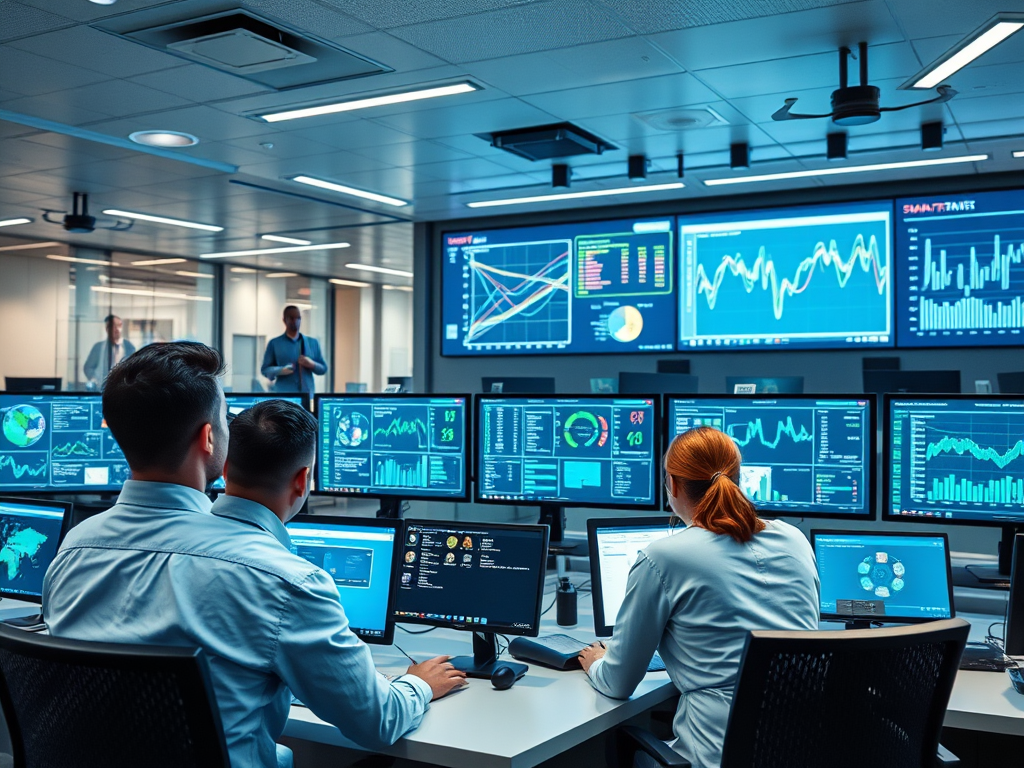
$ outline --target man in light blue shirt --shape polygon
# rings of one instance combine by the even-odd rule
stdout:
[[[370,750],[392,743],[418,724],[430,700],[464,683],[443,657],[411,667],[408,674],[390,683],[375,671],[367,647],[350,632],[332,579],[286,550],[283,522],[303,504],[312,472],[315,424],[309,416],[300,431],[308,446],[301,452],[273,429],[262,447],[280,467],[272,476],[282,483],[276,491],[256,490],[262,503],[242,498],[224,504],[226,517],[215,516],[202,489],[222,472],[228,451],[226,405],[220,380],[224,367],[219,353],[198,343],[152,344],[112,369],[103,394],[104,415],[133,472],[115,507],[70,531],[44,581],[43,613],[51,634],[83,640],[200,647],[206,652],[233,768],[269,768],[290,763],[281,760],[274,742],[286,723],[292,689],[319,717],[338,726],[343,734]],[[229,469],[229,492],[240,488]],[[293,449],[281,457],[281,444]]]
[[[311,398],[315,390],[314,375],[324,375],[327,371],[327,365],[323,357],[319,343],[316,339],[301,334],[301,313],[298,307],[291,305],[284,308],[283,318],[286,328],[285,333],[270,340],[265,351],[261,372],[263,376],[273,381],[273,391],[278,392],[306,392]]]

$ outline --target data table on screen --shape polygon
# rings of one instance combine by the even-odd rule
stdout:
[[[902,199],[897,200],[898,308],[900,346],[919,347],[954,345],[1014,345],[1024,343],[1024,190]]]
[[[674,218],[655,220],[607,221],[443,234],[444,260],[442,271],[442,352],[446,355],[483,355],[663,351],[673,349],[675,319],[673,241]]]
[[[883,201],[680,217],[679,348],[687,350],[741,346],[835,348],[892,346],[894,342],[892,310],[891,244],[892,201]]]

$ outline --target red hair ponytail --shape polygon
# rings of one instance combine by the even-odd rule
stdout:
[[[671,476],[693,506],[693,523],[714,533],[728,535],[740,543],[745,543],[765,528],[765,524],[759,517],[755,507],[739,486],[740,454],[733,440],[720,431],[709,427],[697,427],[677,436],[670,446],[665,457],[666,475]]]

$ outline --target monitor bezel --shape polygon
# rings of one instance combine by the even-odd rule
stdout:
[[[543,554],[538,566],[536,603],[532,626],[528,628],[516,627],[495,624],[483,625],[452,622],[437,620],[395,616],[396,623],[403,623],[432,626],[455,630],[535,637],[539,636],[543,609],[542,605],[546,580],[550,535],[550,529],[548,525],[495,523],[451,520],[405,519],[406,532],[414,526],[448,526],[466,530],[479,529],[483,532],[492,531],[527,531],[541,534],[543,541]],[[395,579],[396,597],[396,610],[399,583],[400,579]],[[400,561],[396,560],[396,574],[400,568]]]
[[[60,547],[64,539],[71,528],[71,524],[74,504],[70,502],[46,499],[38,499],[5,495],[0,497],[0,504],[17,504],[29,506],[34,504],[47,507],[60,508],[64,513],[54,558],[59,554]],[[42,593],[38,596],[4,590],[0,590],[0,598],[16,600],[42,605]]]
[[[1024,394],[974,394],[964,393],[944,395],[940,394],[916,394],[884,393],[882,414],[883,440],[881,457],[883,485],[882,494],[883,502],[881,519],[886,522],[898,522],[902,523],[954,525],[997,528],[1011,527],[1015,528],[1024,527],[1024,508],[1019,519],[1002,521],[946,518],[938,516],[899,515],[892,513],[892,464],[889,458],[892,446],[892,423],[890,415],[890,408],[892,400],[904,400],[909,399],[939,402],[953,400],[978,401],[1014,401],[1024,403]]]
[[[41,496],[65,496],[69,495],[84,496],[115,494],[119,494],[124,484],[118,485],[92,486],[88,487],[80,486],[73,486],[61,488],[46,488],[42,489],[34,488],[6,487],[2,490],[8,493],[23,493]],[[3,390],[0,395],[34,396],[68,398],[96,398],[100,405],[102,415],[102,392],[65,391],[48,391],[10,392]]]
[[[663,450],[667,450],[670,444],[670,410],[671,400],[720,400],[724,399],[741,401],[760,400],[829,400],[834,401],[867,400],[869,415],[868,439],[869,443],[868,458],[865,465],[868,512],[864,513],[840,513],[809,511],[794,512],[788,509],[782,510],[768,506],[756,506],[758,514],[772,519],[779,518],[848,520],[859,521],[875,521],[877,517],[877,464],[878,460],[877,427],[877,396],[873,393],[843,394],[773,394],[769,395],[721,394],[702,393],[701,394],[668,394],[664,396],[662,433]]]
[[[670,513],[669,517],[661,516],[598,518],[588,518],[587,523],[587,533],[591,580],[591,593],[595,634],[599,637],[613,636],[614,624],[609,625],[606,620],[603,602],[603,583],[601,577],[600,554],[598,540],[598,530],[608,528],[671,528],[674,515]]]
[[[352,527],[395,528],[395,537],[393,542],[391,567],[389,571],[389,586],[383,637],[365,637],[361,634],[352,632],[366,644],[387,645],[393,644],[395,628],[394,612],[397,593],[397,567],[404,541],[405,521],[399,518],[384,519],[350,516],[332,516],[316,514],[298,514],[286,523],[286,527],[293,523],[333,526],[341,528]]]
[[[260,398],[263,400],[286,399],[298,397],[302,399],[302,405],[306,410],[311,412],[311,398],[308,392],[243,392],[225,391],[224,394],[227,402],[233,397]]]
[[[844,530],[826,529],[811,529],[809,533],[810,542],[815,556],[817,570],[817,548],[816,536],[821,535],[851,536],[880,538],[887,537],[941,538],[944,543],[946,559],[946,580],[950,610],[950,618],[956,618],[951,565],[951,555],[948,538],[946,532],[920,531],[863,531],[851,529]],[[885,615],[881,620],[875,616],[845,616],[829,613],[822,613],[820,609],[821,598],[819,593],[819,621],[842,621],[847,622],[868,620],[873,622],[887,624],[891,623],[910,624],[926,623],[944,619],[920,617],[905,617]],[[820,572],[818,576],[820,583]]]
[[[416,494],[412,489],[390,493],[386,492],[360,493],[326,490],[320,488],[320,483],[316,482],[311,495],[371,499],[394,499],[424,501],[459,502],[469,502],[472,498],[471,486],[472,476],[472,452],[474,448],[473,394],[460,393],[324,393],[315,395],[314,402],[318,438],[317,461],[321,459],[319,446],[322,409],[320,403],[326,399],[364,400],[383,399],[446,399],[463,398],[465,402],[463,479],[464,489],[463,494]]]
[[[574,395],[567,394],[547,395],[507,395],[500,393],[484,393],[475,396],[474,411],[475,423],[478,429],[482,426],[481,411],[484,401],[503,400],[548,400],[561,401],[584,400],[648,400],[652,402],[654,422],[653,434],[654,468],[652,480],[653,502],[649,504],[578,502],[563,500],[502,500],[481,498],[480,469],[480,447],[482,440],[475,440],[473,456],[473,475],[475,479],[473,503],[506,506],[523,506],[538,507],[550,505],[565,508],[661,511],[661,438],[661,395],[648,395],[642,394],[623,396],[608,394],[593,393]]]

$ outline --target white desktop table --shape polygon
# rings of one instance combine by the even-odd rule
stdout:
[[[673,697],[677,692],[665,672],[649,673],[629,701],[610,700],[593,689],[582,670],[562,672],[531,664],[529,672],[508,691],[496,691],[486,679],[471,679],[469,687],[432,704],[419,727],[383,753],[451,768],[530,768],[576,746]],[[471,633],[439,629],[421,636],[396,631],[395,642],[417,660],[440,655],[471,654]],[[284,736],[354,749],[358,746],[343,737],[337,728],[324,722],[303,707],[292,706]],[[554,608],[542,619],[541,635],[563,633],[591,642],[594,638],[590,596],[579,595],[579,623],[573,628],[557,627]],[[387,674],[406,670],[410,662],[394,647],[370,646],[379,669]],[[545,608],[554,597],[544,596]],[[426,628],[407,625],[414,630]]]

